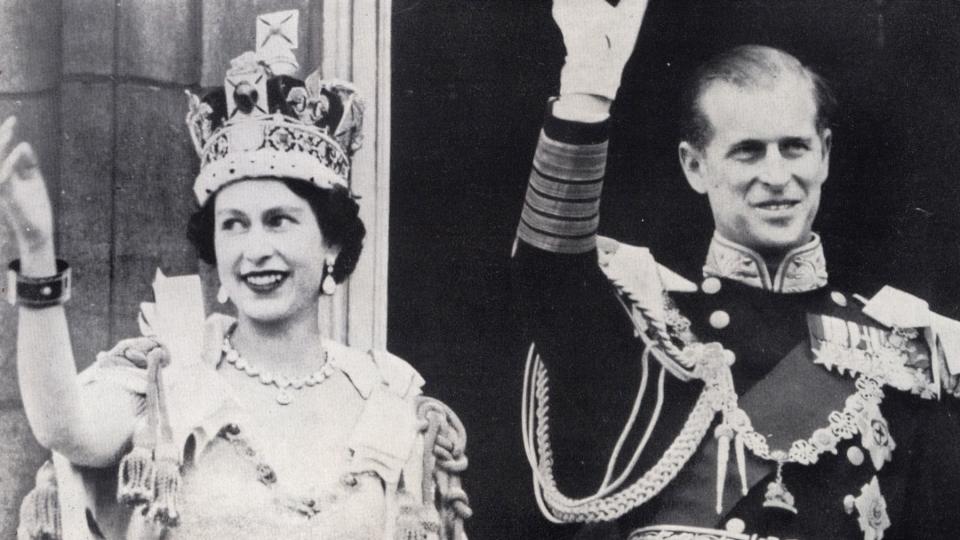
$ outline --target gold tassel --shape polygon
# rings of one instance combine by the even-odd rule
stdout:
[[[173,434],[166,403],[165,391],[163,383],[162,371],[158,369],[156,373],[156,403],[157,421],[155,425],[159,428],[159,441],[156,448],[156,488],[154,501],[150,508],[149,513],[154,521],[168,527],[176,526],[179,522],[181,506],[180,496],[182,480],[180,470],[180,459],[179,450],[173,441]]]
[[[718,515],[722,514],[723,499],[729,456],[730,444],[733,433],[732,429],[726,424],[721,424],[716,427],[714,435],[718,442],[717,455],[716,501],[716,505],[715,510]]]
[[[171,527],[179,524],[181,504],[180,497],[182,481],[180,471],[180,467],[176,447],[169,443],[160,445],[157,450],[155,493],[155,497],[149,509],[149,514],[153,520],[165,526]]]
[[[118,482],[117,499],[122,505],[133,506],[150,502],[154,499],[155,489],[156,467],[152,450],[144,447],[137,446],[120,461],[118,473]]]
[[[744,496],[748,495],[749,491],[746,468],[745,445],[743,435],[738,433],[735,438],[735,451],[741,486],[741,495]]]
[[[162,355],[151,351],[147,356],[147,365],[146,418],[136,426],[133,436],[133,449],[121,460],[118,471],[118,480],[117,499],[122,505],[133,506],[151,503],[155,497],[155,485],[157,468],[154,457],[154,450],[157,445],[157,429],[159,421],[158,398],[158,378],[163,360]]]
[[[56,540],[61,538],[61,521],[55,471],[52,461],[47,461],[41,466],[36,475],[36,485],[25,497],[20,508],[20,523],[18,529],[18,538],[33,540]]]

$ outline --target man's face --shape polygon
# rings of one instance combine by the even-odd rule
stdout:
[[[680,158],[688,181],[697,192],[707,195],[718,232],[728,239],[764,254],[781,254],[810,240],[813,221],[819,206],[822,185],[827,177],[829,165],[830,129],[819,132],[816,127],[816,107],[811,82],[799,76],[786,76],[766,87],[743,88],[724,82],[712,83],[701,97],[700,105],[712,128],[713,136],[702,152],[683,141],[680,146]]]

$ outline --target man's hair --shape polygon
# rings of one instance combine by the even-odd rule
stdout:
[[[698,67],[687,80],[681,93],[680,114],[680,138],[700,150],[704,149],[712,138],[712,127],[700,103],[701,97],[712,84],[719,82],[727,83],[741,88],[760,87],[773,84],[781,76],[790,74],[809,81],[817,109],[815,122],[817,130],[821,131],[829,126],[836,102],[831,90],[824,79],[793,56],[776,48],[759,45],[742,45],[716,55]]]

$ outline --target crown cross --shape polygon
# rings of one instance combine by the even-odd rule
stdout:
[[[276,36],[284,40],[292,46],[294,42],[288,37],[284,33],[284,29],[282,25],[284,21],[277,24],[269,26],[269,32],[267,36],[264,40],[259,46],[261,48],[265,46],[270,39]]]
[[[269,44],[273,47],[282,47],[292,49],[298,48],[297,39],[298,18],[299,12],[295,10],[289,10],[262,15],[257,18],[257,49],[263,49]],[[278,39],[287,43],[278,43]]]
[[[292,50],[297,47],[298,11],[291,10],[262,15],[256,18],[256,52],[246,52],[232,60],[222,87],[211,91],[202,98],[191,94],[187,122],[194,145],[201,159],[201,169],[194,186],[194,193],[202,206],[213,193],[229,182],[245,178],[278,177],[304,180],[326,190],[337,186],[349,188],[350,158],[361,146],[362,138],[363,103],[351,83],[335,80],[322,80],[318,71],[314,71],[304,81],[294,76],[299,68]]]

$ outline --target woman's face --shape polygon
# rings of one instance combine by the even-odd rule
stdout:
[[[307,201],[295,194],[281,180],[240,180],[221,189],[215,201],[214,240],[218,272],[221,283],[241,316],[260,322],[271,323],[279,322],[315,311],[326,257],[335,258],[335,253],[326,247],[316,217]]]

